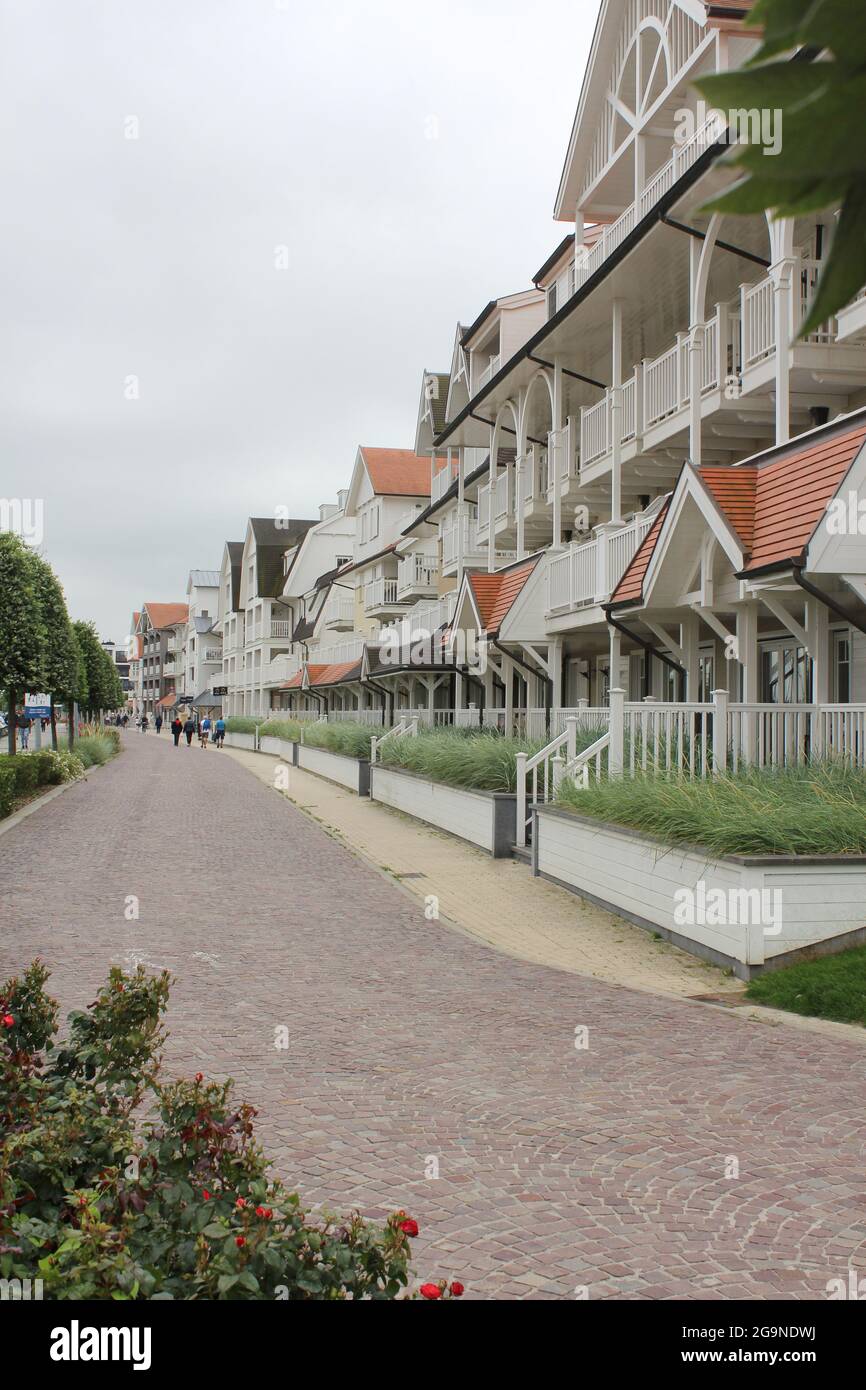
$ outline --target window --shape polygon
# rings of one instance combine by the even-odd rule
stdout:
[[[368,531],[369,515],[365,510],[361,516],[361,534],[360,538],[362,544],[366,543],[368,536]]]
[[[371,540],[379,535],[379,506],[377,505],[371,509],[371,529],[370,534]]]
[[[345,556],[337,556],[335,562],[335,567],[338,568],[350,563],[353,557],[343,555]]]
[[[850,678],[851,646],[850,635],[847,631],[834,633],[834,664],[833,671],[834,703],[849,703],[851,698],[851,682]]]
[[[555,314],[557,310],[557,285],[555,282],[548,288],[547,295],[547,301],[548,319],[552,318]]]
[[[711,703],[713,699],[714,681],[714,658],[712,654],[701,654],[698,660],[698,688],[697,699],[698,703]]]
[[[765,703],[790,705],[811,702],[811,660],[804,648],[791,641],[775,643],[764,647],[761,654],[762,672],[762,699]]]

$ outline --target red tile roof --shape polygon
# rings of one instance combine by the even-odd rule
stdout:
[[[866,443],[866,425],[860,424],[847,430],[829,429],[814,435],[798,448],[795,440],[785,450],[763,461],[760,457],[732,466],[702,466],[696,471],[739,538],[747,558],[742,573],[746,574],[804,560],[807,546],[853,462]],[[613,592],[611,603],[639,602],[642,598],[644,577],[661,530],[661,522],[668,509],[667,503]]]
[[[357,659],[353,661],[326,665],[314,668],[308,668],[311,673],[315,669],[319,672],[314,680],[311,674],[309,684],[317,686],[333,685],[359,679],[361,670],[361,661]]]
[[[468,574],[468,579],[480,618],[482,630],[492,636],[498,632],[505,617],[533,572],[538,562],[538,557],[510,569],[493,573],[476,572]]]
[[[670,499],[666,499],[654,523],[636,552],[611,596],[611,604],[641,601],[643,588],[643,581],[662,528],[663,523],[669,509]]]
[[[754,532],[757,470],[749,467],[703,466],[698,469],[699,475],[712,495],[718,507],[726,517],[746,552],[751,550]]]
[[[301,687],[303,676],[303,672],[299,671],[291,678],[280,685],[279,689],[297,689]]]
[[[361,446],[361,450],[375,494],[386,495],[431,496],[430,459],[421,457],[409,450]]]
[[[156,629],[166,628],[182,621],[188,620],[189,609],[187,604],[179,603],[146,603],[145,608],[152,626]]]
[[[757,467],[757,489],[753,540],[747,571],[756,570],[788,560],[800,560],[831,499],[866,441],[866,425],[818,439],[793,454],[788,454],[762,467]]]

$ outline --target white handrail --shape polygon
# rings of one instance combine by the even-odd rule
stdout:
[[[418,736],[418,717],[409,719],[402,719],[386,733],[380,737],[371,737],[370,760],[371,765],[377,763],[379,747],[392,736],[398,738],[404,736]]]

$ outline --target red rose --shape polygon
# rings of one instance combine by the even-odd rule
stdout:
[[[461,1282],[453,1281],[450,1286],[450,1292],[453,1297],[461,1297],[465,1290]]]
[[[203,1074],[199,1072],[195,1075],[195,1079],[196,1083],[201,1083],[203,1080]]]
[[[239,1197],[236,1202],[236,1206],[238,1209],[242,1209],[246,1207],[246,1201],[243,1197]]]
[[[425,1299],[434,1300],[442,1298],[442,1290],[437,1284],[425,1284],[420,1286],[420,1293]]]
[[[419,1233],[419,1228],[417,1222],[413,1219],[407,1219],[399,1223],[399,1228],[406,1236],[413,1237],[417,1237]]]
[[[246,1240],[244,1236],[238,1236],[235,1241],[237,1248],[241,1248],[246,1245]]]
[[[272,1209],[261,1206],[256,1207],[256,1215],[264,1219],[270,1219],[272,1216]]]
[[[203,1199],[206,1201],[210,1200],[211,1194],[207,1190],[203,1190]]]
[[[15,1022],[14,1017],[10,1014],[6,1014],[3,1018],[3,1024],[7,1029],[13,1027]]]

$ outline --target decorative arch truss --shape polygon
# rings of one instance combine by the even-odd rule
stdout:
[[[603,109],[588,162],[581,197],[585,197],[615,155],[642,126],[659,99],[678,79],[707,35],[706,25],[694,18],[680,0],[628,0],[618,40]]]

